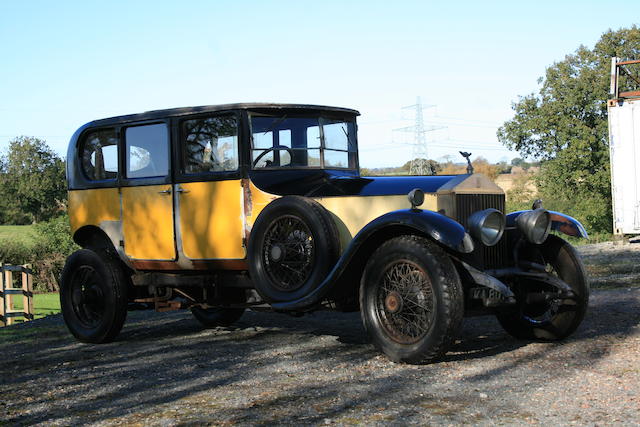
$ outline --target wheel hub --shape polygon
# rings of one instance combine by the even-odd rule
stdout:
[[[385,306],[386,310],[393,314],[398,312],[402,310],[403,303],[402,298],[398,292],[392,291],[394,292],[389,293],[385,299]]]
[[[278,262],[282,260],[283,258],[284,252],[284,248],[279,244],[274,244],[271,249],[270,252],[270,259],[274,262]]]

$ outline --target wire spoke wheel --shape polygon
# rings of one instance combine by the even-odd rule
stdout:
[[[290,302],[309,296],[324,282],[338,258],[341,246],[336,225],[330,213],[318,202],[310,198],[298,196],[283,196],[272,201],[261,211],[251,229],[247,250],[247,257],[249,265],[249,272],[258,294],[267,302]]]
[[[303,220],[293,215],[284,215],[277,218],[269,225],[265,237],[262,256],[266,272],[275,287],[283,291],[292,291],[297,289],[305,283],[311,274],[314,263],[314,258],[316,254],[314,236]]]
[[[86,265],[79,268],[73,275],[70,282],[72,307],[75,314],[79,322],[86,328],[94,328],[99,325],[103,318],[105,310],[104,295],[101,285],[99,276],[95,269],[91,266]]]
[[[394,362],[423,363],[432,361],[442,356],[453,343],[461,325],[464,308],[462,285],[456,269],[448,255],[437,246],[423,237],[404,235],[387,240],[381,245],[368,260],[360,286],[360,306],[364,326],[374,345]]]
[[[385,330],[394,341],[404,344],[411,344],[417,342],[427,334],[434,322],[434,294],[431,282],[425,271],[416,264],[407,260],[400,260],[387,266],[377,290],[376,301],[376,308],[382,325]]]

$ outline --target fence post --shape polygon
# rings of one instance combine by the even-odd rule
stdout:
[[[0,301],[0,322],[3,327],[7,325],[7,319],[5,315],[6,313],[5,287],[4,263],[0,263],[0,297],[2,301]]]
[[[32,277],[30,273],[31,269],[31,265],[27,263],[24,267],[21,274],[23,295],[23,311],[27,320],[34,320],[33,302],[33,298]]]
[[[0,263],[0,326],[8,326],[14,324],[14,316],[22,317],[27,321],[34,319],[33,298],[33,289],[30,265],[15,266],[7,264]],[[22,295],[23,299],[23,308],[19,311],[14,310],[13,305],[13,294]],[[14,288],[13,283],[13,271],[21,273],[21,288]]]
[[[5,314],[9,314],[9,312],[13,310],[13,297],[12,293],[6,291],[13,288],[13,273],[10,269],[5,269],[4,274],[5,276]],[[14,320],[12,316],[6,316],[6,326],[14,324]]]

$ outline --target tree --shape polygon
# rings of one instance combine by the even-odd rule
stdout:
[[[544,198],[568,209],[594,231],[611,231],[611,201],[606,100],[608,96],[611,57],[640,58],[640,31],[635,25],[631,29],[610,30],[603,34],[592,50],[582,45],[573,53],[546,69],[545,77],[538,80],[541,86],[538,92],[522,97],[511,106],[516,114],[497,131],[498,139],[509,148],[519,151],[523,157],[542,160],[539,187]]]
[[[430,159],[426,159],[426,165],[430,170],[432,175],[437,174],[442,170],[441,166],[437,161]],[[404,175],[409,175],[412,161],[410,160],[400,167],[400,169],[398,172]],[[425,159],[419,159],[417,158],[413,161],[423,160]]]
[[[22,224],[28,222],[34,223],[51,218],[64,206],[66,199],[65,164],[47,145],[44,141],[37,138],[21,136],[10,141],[8,154],[0,160],[0,208],[3,214],[2,221],[17,224]]]
[[[494,181],[499,173],[499,167],[496,165],[490,164],[487,159],[480,156],[471,162],[475,173],[482,173]],[[446,175],[467,174],[467,164],[463,163],[455,163],[449,162],[442,165],[440,174]]]
[[[519,157],[518,157],[511,159],[511,165],[517,167],[521,167],[525,168],[526,163],[525,160]]]

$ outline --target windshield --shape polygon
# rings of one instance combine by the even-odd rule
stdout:
[[[252,132],[252,164],[254,169],[277,168],[314,168],[337,169],[357,169],[356,158],[357,152],[355,119],[340,119],[321,117],[291,117],[284,115],[279,117],[269,116],[252,116],[251,120]]]

